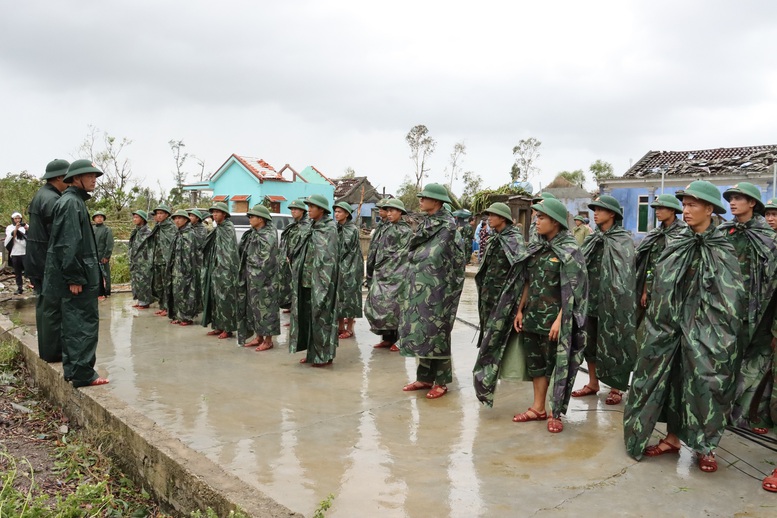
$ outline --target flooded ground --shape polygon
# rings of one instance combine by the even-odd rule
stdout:
[[[331,493],[335,502],[327,516],[443,516],[466,517],[598,515],[603,516],[777,516],[777,495],[761,490],[761,479],[775,467],[777,454],[727,432],[718,451],[720,470],[714,474],[701,474],[686,448],[679,457],[669,455],[636,463],[624,453],[621,422],[623,406],[605,406],[604,395],[572,401],[562,434],[548,434],[545,422],[513,423],[511,417],[532,403],[531,383],[500,383],[494,408],[482,408],[474,396],[470,374],[476,355],[475,330],[464,322],[476,323],[476,296],[472,279],[467,279],[453,338],[454,378],[449,394],[436,401],[425,400],[423,391],[406,394],[400,388],[415,377],[415,361],[373,346],[379,339],[370,333],[365,319],[357,320],[355,339],[342,340],[333,366],[317,369],[297,363],[302,354],[289,355],[286,336],[279,337],[273,350],[262,352],[236,347],[236,341],[205,336],[206,328],[173,326],[150,310],[134,310],[129,295],[115,295],[101,304],[101,325],[97,364],[100,374],[111,378],[110,386],[88,390],[109,390],[184,442],[290,509],[309,515]],[[28,305],[18,315],[23,322],[34,325],[34,309]],[[586,376],[581,373],[575,386],[583,386]]]

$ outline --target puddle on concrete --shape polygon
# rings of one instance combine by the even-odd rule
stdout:
[[[548,434],[545,422],[512,423],[512,416],[532,404],[531,383],[500,383],[494,409],[481,407],[474,396],[470,374],[476,355],[474,329],[458,323],[454,333],[454,382],[448,395],[436,401],[425,400],[423,391],[405,394],[400,388],[415,377],[415,362],[383,349],[371,348],[380,339],[370,333],[365,319],[357,320],[355,339],[341,341],[333,367],[317,370],[298,363],[299,356],[288,354],[286,336],[277,337],[275,349],[260,353],[237,347],[235,341],[206,337],[206,328],[173,326],[150,310],[136,311],[128,295],[115,295],[101,304],[101,325],[97,364],[100,374],[110,376],[109,390],[184,442],[291,509],[309,515],[329,493],[336,495],[328,516],[519,516],[539,512],[571,514],[571,502],[591,496],[590,511],[625,508],[639,516],[664,511],[712,509],[712,515],[729,515],[745,510],[758,517],[759,505],[777,505],[775,498],[761,490],[759,482],[724,464],[715,475],[700,474],[687,450],[678,458],[651,459],[637,464],[624,453],[621,424],[622,407],[606,407],[602,396],[572,401],[562,434]],[[727,435],[718,458],[735,460],[735,455],[766,471],[765,452]],[[476,323],[474,282],[468,278],[458,317]],[[32,306],[20,311],[23,323],[34,322]],[[576,386],[583,386],[587,377],[581,373]]]

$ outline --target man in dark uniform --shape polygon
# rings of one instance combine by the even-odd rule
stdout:
[[[113,234],[111,228],[104,224],[106,217],[105,213],[101,211],[96,211],[92,217],[94,224],[93,230],[97,246],[98,258],[104,281],[104,291],[103,295],[99,297],[99,301],[111,295],[111,284],[110,261],[114,244]]]
[[[94,191],[97,177],[103,174],[90,160],[76,160],[68,169],[64,182],[70,184],[54,206],[50,241],[47,256],[44,278],[43,295],[57,300],[61,306],[61,335],[64,377],[76,387],[103,385],[110,381],[100,377],[94,369],[99,327],[99,313],[97,300],[102,282],[98,261],[96,244],[85,201],[90,198],[89,192]]]
[[[31,201],[28,209],[29,215],[29,229],[27,233],[27,250],[24,263],[24,269],[33,285],[36,295],[36,321],[39,357],[48,362],[60,362],[62,358],[62,347],[60,337],[61,315],[59,301],[55,299],[48,299],[42,295],[46,257],[53,218],[53,207],[67,186],[63,181],[70,163],[64,160],[56,159],[47,165],[43,178],[47,183],[40,188]]]

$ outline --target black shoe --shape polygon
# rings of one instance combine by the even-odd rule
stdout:
[[[24,292],[22,288],[18,288],[16,292],[14,293],[17,294],[23,294]]]

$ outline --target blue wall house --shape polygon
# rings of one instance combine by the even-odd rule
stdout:
[[[673,194],[683,189],[694,180],[706,180],[716,185],[721,192],[741,181],[747,181],[759,187],[764,201],[773,196],[775,169],[774,163],[777,159],[777,145],[767,145],[735,148],[723,148],[689,151],[650,151],[620,177],[600,181],[600,193],[612,195],[619,201],[624,210],[624,227],[632,233],[636,241],[641,240],[656,224],[654,211],[648,205],[661,193]],[[731,219],[728,203],[722,200],[727,211],[721,218],[727,220]]]
[[[271,212],[289,213],[288,204],[296,198],[309,196],[313,194],[321,194],[332,202],[334,198],[334,183],[312,165],[298,172],[288,164],[277,171],[268,163],[261,159],[233,154],[214,172],[207,182],[185,185],[184,191],[210,192],[214,201],[226,201],[233,212],[244,212],[253,205],[268,201]]]

